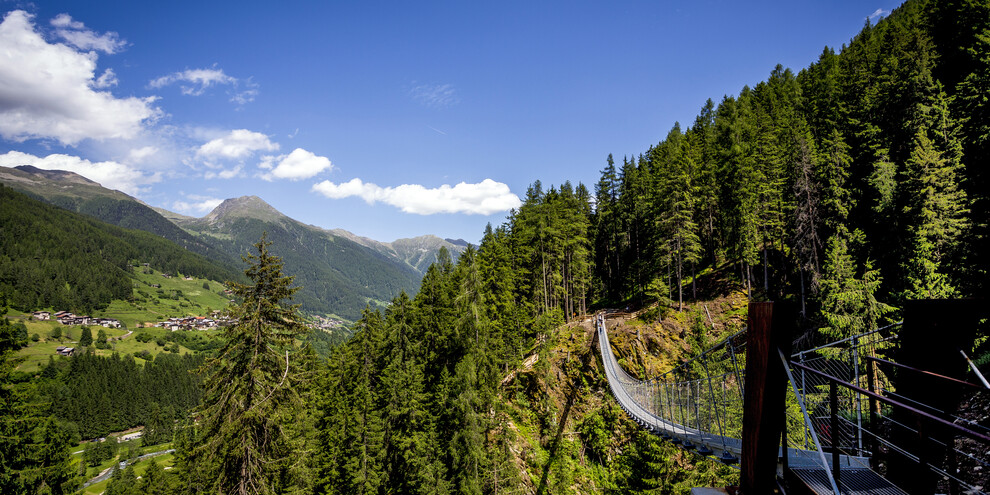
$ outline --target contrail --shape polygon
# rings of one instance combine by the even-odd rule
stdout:
[[[433,130],[438,133],[443,135],[447,135],[447,133],[431,126],[427,125],[427,127]]]

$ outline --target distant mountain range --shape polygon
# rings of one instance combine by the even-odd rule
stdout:
[[[324,314],[334,314],[347,319],[357,319],[365,305],[382,306],[401,291],[415,292],[425,271],[435,260],[440,247],[445,247],[455,259],[467,246],[466,241],[445,239],[430,235],[386,243],[362,237],[341,229],[328,230],[299,222],[286,216],[257,196],[227,199],[203,218],[189,217],[148,205],[119,191],[111,190],[72,172],[47,170],[27,165],[13,168],[0,167],[0,182],[42,201],[119,226],[147,231],[169,240],[190,251],[202,255],[224,269],[240,272],[244,266],[240,256],[248,253],[264,231],[273,243],[271,251],[283,258],[285,273],[296,277],[296,284],[303,286],[294,299],[304,310]]]

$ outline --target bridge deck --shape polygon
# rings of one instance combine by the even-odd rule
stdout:
[[[671,436],[673,442],[682,444],[686,441],[694,447],[703,446],[711,450],[715,456],[727,452],[737,458],[742,454],[742,439],[719,435],[671,422],[656,415],[634,399],[624,387],[619,373],[620,367],[612,351],[604,325],[598,324],[599,344],[608,382],[618,403],[629,416],[640,425],[655,434]],[[787,465],[792,468],[810,470],[821,469],[822,457],[817,451],[792,448],[787,448]],[[841,469],[869,469],[869,459],[865,457],[840,455],[839,461]],[[826,466],[832,466],[832,454],[824,453]],[[628,374],[625,380],[629,381]]]
[[[849,494],[894,495],[908,495],[905,491],[895,486],[887,480],[869,469],[842,469],[838,482],[840,493]],[[798,482],[804,485],[807,489],[816,494],[831,494],[832,490],[824,469],[818,468],[794,468],[789,471]]]

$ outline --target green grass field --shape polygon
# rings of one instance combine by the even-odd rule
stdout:
[[[229,302],[227,296],[223,295],[224,286],[219,283],[202,279],[187,280],[178,276],[167,278],[157,271],[140,268],[134,268],[134,282],[133,301],[115,300],[104,310],[95,315],[116,318],[129,328],[151,324],[172,317],[197,316],[206,316],[212,311],[225,309]],[[205,290],[204,283],[210,288]],[[151,287],[156,284],[162,287]]]
[[[117,329],[89,326],[95,342],[101,328],[110,340],[111,349],[97,349],[96,354],[109,356],[116,352],[122,355],[147,351],[152,355],[167,351],[171,344],[167,342],[169,330],[152,327],[156,323],[172,317],[197,316],[208,316],[212,311],[225,309],[230,301],[222,293],[224,286],[219,283],[202,279],[186,280],[178,275],[167,279],[158,271],[134,268],[134,301],[115,300],[106,309],[94,312],[91,316],[119,319],[125,327]],[[29,338],[28,346],[19,350],[17,355],[25,360],[17,367],[17,371],[31,373],[39,370],[48,363],[49,355],[57,359],[56,348],[60,346],[78,347],[78,341],[82,332],[82,326],[65,326],[53,320],[45,321],[34,320],[29,313],[10,311],[7,316],[14,322],[23,322],[27,329]],[[220,330],[195,331],[204,339],[216,336]],[[137,336],[142,333],[151,335],[153,339],[148,342],[139,342]],[[60,328],[63,335],[59,340],[50,337],[54,328]],[[179,344],[178,353],[182,354],[193,351]],[[29,340],[33,334],[39,335],[39,341]],[[54,313],[62,308],[47,308]],[[166,341],[164,346],[158,344],[157,340]],[[143,364],[143,360],[138,357],[138,363]],[[151,286],[157,283],[161,288]],[[130,331],[134,332],[122,339]]]

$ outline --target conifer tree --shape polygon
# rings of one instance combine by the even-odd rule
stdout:
[[[876,299],[877,293],[882,280],[878,270],[874,269],[870,260],[863,264],[861,276],[859,266],[854,260],[849,247],[850,242],[857,242],[863,233],[857,231],[850,235],[841,227],[840,231],[829,239],[825,255],[823,275],[820,282],[821,314],[827,325],[820,331],[833,340],[844,338],[874,329],[884,315],[890,313],[894,308]]]
[[[695,220],[698,225],[699,239],[705,255],[714,265],[722,254],[723,241],[719,227],[719,184],[717,154],[715,143],[715,109],[713,100],[708,99],[695,121],[694,125],[687,133],[693,160],[696,165],[693,193],[695,197]]]
[[[959,184],[961,149],[953,134],[943,93],[937,93],[931,106],[926,105],[924,118],[935,125],[931,128],[922,123],[915,136],[913,149],[902,170],[902,177],[898,187],[902,218],[905,226],[907,242],[905,270],[905,295],[909,297],[934,294],[926,297],[948,297],[955,293],[954,284],[948,280],[945,264],[959,248],[959,241],[966,226],[966,196]]]
[[[91,329],[87,326],[83,326],[81,331],[81,335],[79,341],[79,345],[84,348],[89,346],[93,344],[93,339]]]
[[[230,283],[231,290],[242,302],[229,311],[238,324],[225,328],[226,343],[215,358],[208,361],[201,370],[205,375],[205,399],[198,413],[202,416],[200,442],[194,452],[197,458],[216,462],[213,490],[224,493],[253,494],[278,493],[285,482],[283,475],[289,461],[292,440],[284,427],[291,421],[299,399],[288,376],[297,372],[290,359],[295,338],[305,331],[295,305],[283,305],[299,288],[291,286],[293,278],[283,275],[281,260],[267,251],[270,244],[264,236],[255,245],[256,253],[243,258],[249,265],[245,273],[253,285]]]
[[[390,491],[397,493],[414,493],[422,486],[426,469],[427,423],[423,373],[418,361],[418,343],[414,341],[410,324],[412,303],[403,291],[393,302],[386,314],[389,335],[387,344],[391,349],[391,356],[381,376],[387,413],[384,436],[385,451],[384,458],[385,468],[388,475],[387,485]]]
[[[800,296],[803,315],[806,310],[806,283],[813,294],[816,290],[820,273],[819,252],[821,245],[819,234],[819,188],[814,176],[814,156],[810,133],[799,137],[797,159],[795,165],[795,178],[793,189],[795,198],[793,238],[794,253],[800,278]]]
[[[117,469],[108,482],[104,495],[138,495],[138,481],[135,474],[133,466],[129,464],[125,469]]]
[[[73,492],[72,473],[68,448],[68,434],[50,417],[39,416],[38,408],[27,401],[22,391],[11,388],[11,373],[20,360],[12,355],[19,347],[14,328],[6,317],[7,309],[6,299],[0,293],[0,493],[51,493],[60,494]]]
[[[385,481],[382,466],[384,454],[384,439],[380,382],[382,342],[384,329],[380,313],[366,308],[358,325],[358,331],[355,335],[356,345],[354,358],[351,362],[347,376],[352,380],[349,404],[344,406],[348,425],[343,462],[342,492],[365,495],[376,493]]]

